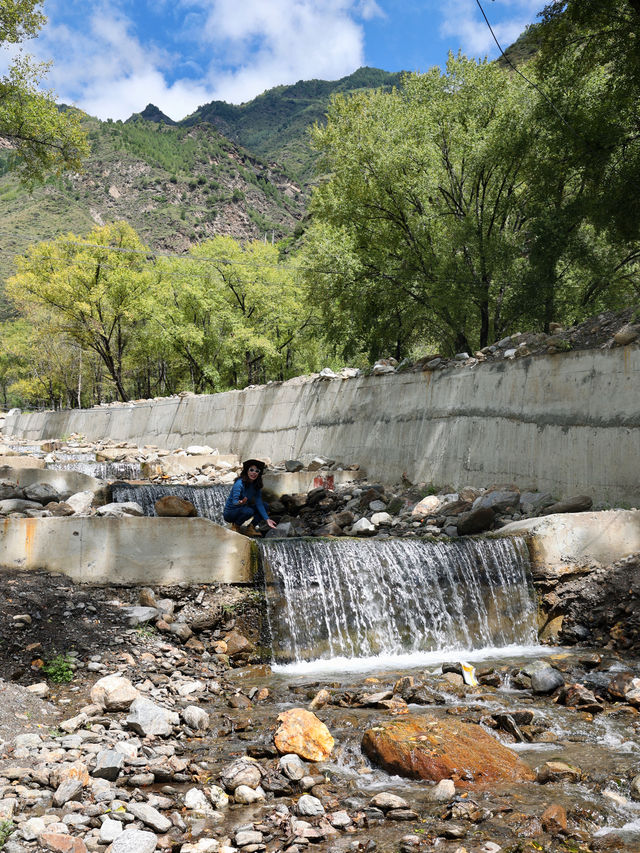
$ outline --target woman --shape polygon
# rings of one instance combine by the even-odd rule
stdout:
[[[261,491],[263,486],[262,473],[266,464],[256,459],[249,459],[243,463],[241,475],[235,480],[226,502],[223,514],[224,520],[231,523],[233,530],[250,536],[262,536],[261,532],[253,525],[264,520],[270,528],[276,528],[276,522],[269,518],[267,510],[262,500]],[[241,526],[248,520],[252,522],[246,527]]]

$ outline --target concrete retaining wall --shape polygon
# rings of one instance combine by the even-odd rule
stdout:
[[[553,492],[558,498],[585,492],[600,500],[640,505],[640,348],[630,347],[562,354],[438,371],[331,381],[292,381],[248,390],[147,402],[125,407],[7,416],[5,432],[34,440],[78,432],[93,440],[105,437],[170,448],[205,443],[224,453],[268,457],[275,461],[324,455],[345,463],[359,463],[369,476],[389,483],[398,482],[403,472],[414,482],[427,481],[439,486],[484,486],[505,481]]]
[[[0,567],[27,570],[44,569],[65,574],[76,582],[100,584],[134,584],[156,586],[177,584],[218,583],[248,583],[253,581],[252,548],[256,547],[248,538],[225,529],[205,519],[68,517],[64,518],[6,518],[0,524]]]

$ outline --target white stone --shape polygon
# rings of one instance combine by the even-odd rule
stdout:
[[[234,792],[234,798],[236,803],[245,804],[251,804],[257,802],[265,801],[265,791],[259,786],[254,789],[246,785],[239,785]]]
[[[157,838],[155,834],[150,832],[129,828],[123,831],[114,841],[111,847],[111,853],[152,853],[156,850],[157,844]]]
[[[212,808],[210,803],[202,790],[195,788],[191,788],[184,794],[184,805],[188,810],[200,812],[211,812]]]
[[[104,844],[112,843],[123,831],[123,824],[119,821],[107,817],[103,822],[100,828],[99,837],[100,842]]]
[[[393,520],[392,516],[388,512],[384,511],[374,513],[371,518],[371,523],[376,526],[390,525]]]

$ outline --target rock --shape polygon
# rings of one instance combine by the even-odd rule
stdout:
[[[313,817],[325,814],[325,810],[320,800],[312,795],[304,794],[299,799],[297,803],[297,810],[298,814],[304,817]]]
[[[537,780],[541,785],[550,782],[566,781],[574,783],[579,782],[582,776],[581,770],[577,767],[573,766],[561,761],[549,761],[537,768],[536,775]]]
[[[307,768],[298,755],[294,754],[286,754],[281,757],[279,761],[279,768],[284,775],[289,779],[293,781],[300,781],[307,774]]]
[[[191,788],[184,794],[184,807],[188,810],[204,813],[211,812],[212,809],[211,804],[203,791],[198,788]]]
[[[192,502],[174,495],[166,495],[155,502],[154,507],[156,514],[160,517],[196,517],[197,513],[196,509]]]
[[[370,802],[370,807],[378,808],[383,811],[387,811],[391,809],[401,809],[409,807],[407,803],[403,798],[388,792],[380,792],[374,796]]]
[[[0,501],[16,499],[24,499],[24,491],[14,482],[2,480],[4,481],[0,481]]]
[[[124,502],[120,503],[109,503],[97,508],[96,515],[100,517],[106,517],[123,518],[129,516],[142,517],[146,516],[143,509],[137,502]]]
[[[428,495],[416,504],[411,511],[412,516],[421,517],[433,516],[437,515],[440,507],[444,501],[439,495]]]
[[[217,811],[228,807],[229,802],[229,798],[222,788],[215,785],[211,785],[206,790],[212,804]]]
[[[538,661],[524,667],[522,671],[531,678],[531,687],[534,693],[539,694],[547,694],[564,685],[564,677],[558,670],[546,662],[542,661]]]
[[[285,469],[287,472],[294,473],[303,470],[304,466],[302,462],[298,460],[285,460]]]
[[[41,848],[56,853],[87,853],[87,847],[82,839],[65,834],[53,832],[46,832],[39,836],[39,844]]]
[[[495,490],[479,496],[473,503],[472,510],[476,510],[484,508],[489,508],[498,513],[517,507],[520,501],[520,492],[512,490]]]
[[[442,803],[449,802],[456,796],[455,785],[452,779],[441,779],[435,786],[427,791],[427,798],[429,802]]]
[[[138,691],[126,677],[118,675],[108,675],[97,681],[90,690],[90,698],[92,703],[98,705],[105,710],[112,711],[128,710],[134,700],[140,696]]]
[[[640,705],[640,678],[635,677],[629,672],[622,672],[617,674],[610,681],[607,689],[610,696],[616,700],[628,702],[635,705]]]
[[[331,460],[325,457],[319,457],[314,458],[307,467],[309,471],[314,471],[318,470],[322,468],[329,467],[334,464],[334,460]]]
[[[84,786],[81,779],[68,778],[61,782],[53,795],[52,804],[58,808],[64,806],[67,802],[80,799]]]
[[[255,789],[247,785],[239,785],[234,792],[234,801],[239,804],[249,805],[258,802],[263,802],[266,798],[264,790],[258,785]]]
[[[127,804],[127,810],[143,823],[148,826],[156,832],[161,833],[167,832],[172,826],[171,821],[152,806],[146,803],[131,802]]]
[[[543,510],[543,514],[546,515],[561,513],[566,513],[581,512],[590,510],[593,504],[593,499],[589,496],[580,495],[567,498],[567,499],[554,503],[548,506]]]
[[[154,735],[167,736],[171,734],[174,726],[179,724],[178,714],[168,710],[143,697],[139,697],[130,705],[130,713],[126,720],[126,725],[138,733],[145,737]]]
[[[186,448],[186,455],[207,456],[218,455],[218,451],[210,446],[206,445],[198,446],[200,445],[191,445]]]
[[[625,346],[636,341],[640,335],[640,328],[631,324],[626,324],[613,335],[613,341],[619,346]]]
[[[546,507],[551,505],[555,502],[553,497],[550,493],[530,492],[525,492],[520,495],[520,512],[524,515],[534,515]]]
[[[279,715],[277,719],[281,724],[275,733],[274,738],[275,746],[281,754],[293,753],[304,759],[312,761],[323,761],[329,757],[334,747],[334,740],[325,724],[320,721],[313,713],[301,708],[295,708],[286,711]]]
[[[259,786],[262,778],[262,774],[260,766],[255,760],[245,756],[227,765],[222,769],[220,778],[223,786],[226,790],[234,792],[239,786],[243,785],[255,789]]]
[[[367,518],[363,517],[354,524],[351,529],[351,533],[357,535],[369,535],[375,532],[376,528]]]
[[[115,839],[111,847],[110,853],[152,853],[156,850],[157,844],[157,838],[154,833],[130,828],[126,828],[124,832]]]
[[[525,781],[533,778],[533,773],[516,755],[488,734],[481,726],[454,720],[439,720],[432,716],[408,716],[379,725],[366,731],[362,741],[363,750],[373,763],[383,767],[387,772],[410,778],[428,779],[438,782],[442,779],[452,779],[457,786],[468,787],[473,784],[485,785],[501,781]]]
[[[169,626],[169,633],[179,638],[184,644],[194,635],[191,629],[185,622],[172,622]]]
[[[631,798],[636,801],[640,801],[640,774],[634,777],[631,782],[630,789]]]
[[[494,510],[490,507],[480,507],[463,513],[458,518],[456,524],[456,530],[459,535],[472,535],[483,532],[492,528],[495,518]]]
[[[541,821],[544,831],[553,835],[557,835],[567,831],[567,817],[565,809],[561,805],[555,804],[548,807],[541,816]]]
[[[61,498],[60,494],[56,488],[47,483],[35,483],[24,487],[24,496],[29,501],[35,501],[42,505],[52,502],[59,502]]]
[[[318,375],[319,380],[329,380],[336,379],[340,378],[334,371],[327,367],[322,369]]]
[[[123,824],[119,821],[107,817],[103,822],[100,829],[99,839],[102,844],[108,844],[114,841],[124,830]]]
[[[373,375],[376,376],[395,373],[396,372],[395,367],[388,363],[385,363],[385,360],[380,362],[376,362],[373,367],[372,370]]]
[[[558,702],[566,706],[575,707],[593,714],[603,711],[604,707],[601,702],[597,699],[593,692],[589,690],[583,685],[578,683],[563,685],[558,695]]]
[[[324,707],[331,699],[331,695],[328,690],[323,688],[317,693],[313,699],[309,704],[309,710],[315,710]]]
[[[99,752],[96,759],[96,764],[91,774],[95,778],[101,778],[113,782],[117,780],[125,759],[124,754],[112,749],[106,749]]]
[[[0,515],[7,515],[11,513],[21,513],[31,509],[42,510],[42,506],[39,502],[17,499],[10,499],[8,500],[0,500]]]
[[[196,731],[205,731],[209,728],[210,722],[209,714],[205,711],[197,706],[187,706],[182,712],[182,716],[185,723],[190,728]]]
[[[124,613],[128,616],[128,622],[130,627],[136,627],[152,621],[158,618],[159,612],[155,607],[143,607],[133,606],[123,608]]]
[[[243,635],[239,631],[234,631],[223,638],[227,645],[227,654],[232,658],[245,653],[249,653],[254,651],[254,645]]]
[[[92,506],[94,498],[94,493],[91,491],[83,491],[72,495],[64,501],[71,507],[75,515],[87,515]]]
[[[392,516],[388,512],[384,511],[380,511],[373,514],[371,518],[371,522],[375,527],[382,526],[388,526],[392,524],[393,520]]]

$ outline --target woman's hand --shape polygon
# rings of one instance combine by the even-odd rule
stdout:
[[[238,506],[244,505],[246,504],[248,499],[245,497],[244,497],[237,501]]]
[[[272,529],[276,528],[277,527],[277,523],[272,519],[267,519],[267,525]]]

